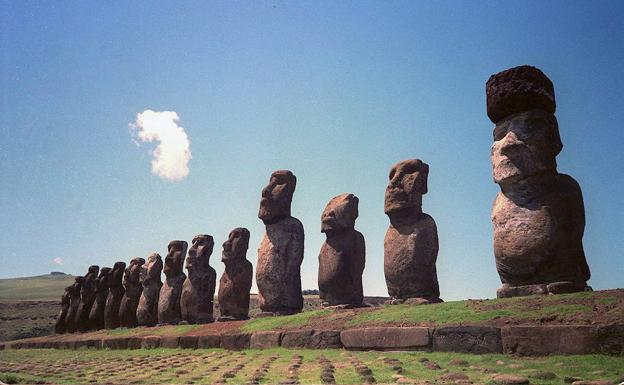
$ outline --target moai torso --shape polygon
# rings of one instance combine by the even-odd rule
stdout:
[[[84,277],[84,281],[81,287],[80,295],[81,301],[76,316],[76,326],[79,331],[84,332],[89,329],[89,317],[91,309],[95,300],[96,292],[96,281],[100,267],[96,265],[89,266],[88,272]]]
[[[494,251],[497,269],[504,286],[496,292],[499,297],[579,291],[586,289],[586,282],[590,276],[583,249],[582,240],[585,222],[582,194],[578,184],[572,177],[557,173],[555,158],[562,148],[557,121],[553,114],[555,110],[554,89],[549,79],[538,69],[523,65],[492,76],[486,86],[488,98],[488,115],[496,124],[492,149],[492,160],[494,179],[501,187],[501,191],[497,196],[492,209],[492,220],[494,228]]]
[[[187,249],[187,242],[183,241],[171,241],[168,246],[168,253],[165,259],[163,271],[166,277],[165,281],[159,293],[158,308],[158,324],[177,324],[182,320],[180,304],[180,300],[183,286],[186,276],[183,271],[183,267]]]
[[[116,262],[109,274],[107,279],[108,291],[104,315],[104,325],[106,329],[112,329],[120,327],[119,311],[121,303],[125,290],[122,283],[124,273],[126,265],[124,262]]]
[[[300,221],[290,215],[290,206],[296,183],[296,177],[290,171],[282,170],[273,173],[268,186],[263,189],[260,206],[259,217],[265,223],[266,231],[258,251],[256,278],[259,293],[258,298],[260,307],[263,312],[279,314],[293,314],[301,311],[303,306],[303,297],[301,291],[300,267],[303,259],[304,243],[304,234],[303,227]]]
[[[70,294],[70,305],[67,313],[65,319],[66,333],[73,333],[77,331],[77,327],[76,320],[80,303],[80,290],[82,285],[84,281],[84,277],[75,277],[75,283],[71,287],[69,294]]]
[[[216,272],[209,264],[209,259],[214,247],[214,242],[212,236],[203,234],[194,237],[191,248],[189,249],[186,264],[188,275],[183,285],[180,302],[182,319],[192,324],[213,322],[213,301],[215,292],[216,280]]]
[[[106,302],[108,295],[108,285],[107,280],[112,268],[104,267],[100,271],[98,277],[95,282],[96,291],[95,298],[93,305],[91,308],[89,316],[89,330],[99,330],[104,328],[104,317]]]
[[[324,306],[361,306],[363,302],[362,276],[365,264],[365,243],[363,235],[354,229],[355,220],[358,215],[358,198],[351,194],[342,194],[332,199],[325,208],[321,220],[321,231],[325,233],[327,237],[321,248],[319,255],[318,285],[320,298]]]
[[[141,268],[146,261],[142,258],[133,258],[130,262],[129,266],[125,269],[123,280],[123,284],[125,291],[120,306],[119,314],[120,322],[120,326],[130,328],[138,326],[138,323],[136,313],[139,301],[142,291],[142,286],[140,282],[140,276]]]
[[[225,270],[220,280],[218,296],[220,316],[219,320],[240,319],[247,319],[249,310],[250,290],[252,285],[253,273],[253,269],[251,264],[246,258],[249,240],[249,230],[242,228],[236,228],[230,233],[227,241],[223,243],[223,247],[222,260],[225,265]]]
[[[62,297],[61,304],[61,309],[57,318],[55,325],[55,332],[58,334],[62,334],[66,332],[66,326],[65,321],[67,313],[68,313],[71,300],[71,295],[70,293],[71,287],[66,287]]]
[[[158,307],[159,293],[163,284],[161,280],[161,272],[163,267],[163,263],[160,254],[154,253],[148,257],[148,262],[141,267],[140,280],[143,290],[142,290],[136,313],[138,325],[143,326],[155,326],[158,322]]]
[[[428,165],[417,159],[400,162],[393,167],[390,172],[390,178],[385,197],[385,212],[389,217],[391,223],[384,239],[384,272],[389,295],[400,302],[413,297],[431,302],[441,302],[437,276],[436,265],[438,250],[438,237],[436,224],[432,217],[422,212],[422,195],[427,192]]]

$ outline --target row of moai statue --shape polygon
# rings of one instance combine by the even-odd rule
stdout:
[[[492,210],[496,267],[503,285],[497,292],[498,298],[538,294],[554,294],[590,290],[586,283],[590,276],[582,245],[585,222],[583,200],[579,184],[571,177],[557,172],[556,157],[562,148],[555,112],[555,98],[553,84],[538,68],[521,65],[494,75],[486,83],[487,114],[495,125],[491,156],[494,181],[501,187]],[[97,266],[92,266],[85,277],[79,277],[63,296],[63,313],[67,331],[93,328],[177,323],[183,321],[198,323],[211,322],[216,273],[207,263],[213,247],[212,236],[200,235],[195,238],[187,260],[188,278],[182,271],[187,246],[185,241],[171,241],[164,269],[166,280],[163,286],[160,282],[161,261],[157,253],[150,256],[147,265],[142,258],[133,259],[124,274],[125,263],[119,262],[111,269],[103,268],[97,279]],[[422,211],[422,196],[427,193],[428,165],[419,159],[409,159],[398,163],[391,168],[385,195],[384,211],[391,221],[384,240],[384,274],[391,303],[432,303],[441,302],[436,268],[439,245],[436,224],[432,217]],[[274,171],[262,194],[258,217],[264,222],[266,231],[258,250],[256,274],[260,315],[281,315],[301,312],[303,305],[300,270],[304,254],[304,229],[300,221],[291,215],[291,204],[296,185],[296,177],[290,170]],[[327,235],[319,254],[318,282],[320,297],[324,306],[349,307],[363,306],[362,276],[365,264],[365,243],[363,235],[354,228],[358,212],[358,197],[347,193],[332,198],[321,215],[321,231]],[[227,268],[221,280],[218,298],[222,316],[226,319],[247,319],[252,275],[252,266],[245,258],[250,232],[241,228],[233,230],[224,246],[223,259]]]

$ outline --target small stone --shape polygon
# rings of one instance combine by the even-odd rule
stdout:
[[[578,377],[569,376],[565,376],[564,378],[564,382],[567,383],[571,384],[571,383],[579,381],[582,381],[582,378]]]
[[[497,360],[496,363],[496,365],[505,365],[505,362],[501,360]]]
[[[572,385],[613,385],[615,384],[611,381],[607,380],[595,380],[591,381],[578,381],[572,382]]]
[[[525,365],[517,363],[511,363],[513,364],[509,364],[508,367],[512,369],[518,369],[523,367]]]
[[[424,365],[427,369],[434,370],[438,370],[442,368],[436,363],[432,361],[428,361],[424,363]]]
[[[458,366],[468,366],[469,364],[468,362],[462,359],[460,359],[454,358],[456,359],[452,359],[449,363],[449,365]]]
[[[506,385],[527,385],[529,384],[529,380],[525,377],[513,375],[505,374],[497,374],[492,377],[493,381],[496,383]]]
[[[546,380],[551,380],[556,378],[557,377],[555,373],[547,371],[537,371],[528,375],[531,378]]]
[[[460,373],[448,373],[439,377],[440,380],[445,381],[465,380],[468,380],[469,378],[466,374]]]

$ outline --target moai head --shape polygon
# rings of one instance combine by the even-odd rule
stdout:
[[[321,217],[321,232],[324,233],[354,228],[356,218],[358,217],[358,207],[359,199],[354,195],[349,193],[345,193],[332,198],[326,206]]]
[[[174,240],[169,243],[168,248],[168,253],[165,259],[164,267],[163,271],[167,278],[172,278],[177,276],[183,274],[184,261],[186,254],[188,245],[186,241]]]
[[[61,304],[64,305],[69,305],[70,303],[71,297],[71,293],[73,289],[72,286],[67,286],[69,287],[65,287],[63,295],[61,300]]]
[[[245,259],[249,243],[250,233],[248,229],[244,228],[235,228],[229,233],[228,240],[223,243],[222,261],[226,263],[230,261],[241,260]]]
[[[91,275],[92,276],[97,277],[99,270],[99,266],[97,265],[92,265],[88,268],[88,272],[87,275]]]
[[[141,268],[145,263],[145,259],[137,257],[131,260],[129,264],[125,270],[123,280],[123,285],[128,286],[137,285],[139,282]]]
[[[108,287],[108,278],[110,273],[112,269],[108,267],[102,267],[100,270],[98,278],[96,280],[96,286],[98,291],[102,291],[107,289]]]
[[[192,245],[188,252],[188,257],[186,260],[186,267],[190,274],[195,270],[204,271],[208,269],[209,263],[209,259],[213,251],[214,245],[214,241],[212,236],[205,234],[195,235],[192,241]]]
[[[126,265],[125,262],[116,262],[108,275],[107,284],[109,288],[118,287],[122,285],[123,276],[124,274]]]
[[[491,76],[486,85],[488,112],[488,116],[496,124],[491,152],[494,182],[501,184],[510,183],[535,175],[556,170],[556,156],[563,147],[559,134],[557,121],[554,115],[555,107],[554,88],[551,81],[538,69],[529,66],[523,66],[510,69]]]
[[[163,267],[163,263],[161,257],[158,253],[152,253],[148,258],[147,263],[141,266],[140,273],[140,282],[143,284],[150,281],[160,282],[160,278]]]
[[[418,159],[410,159],[395,164],[391,169],[389,175],[389,182],[385,194],[385,200],[384,211],[387,215],[391,215],[395,213],[409,211],[421,211],[422,203],[422,195],[427,193],[427,182],[429,167],[427,164]]]
[[[80,290],[84,281],[84,277],[80,276],[76,277],[74,282],[71,286],[70,295],[75,296],[79,297],[80,295]]]
[[[269,183],[262,191],[262,195],[258,217],[266,224],[271,224],[281,219],[291,215],[291,203],[296,185],[296,177],[290,170],[279,170],[272,173]]]

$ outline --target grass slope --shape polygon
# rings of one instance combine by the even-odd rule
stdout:
[[[64,288],[70,285],[74,282],[74,277],[70,275],[55,275],[49,274],[39,276],[19,278],[4,279],[0,279],[0,301],[43,301],[48,300],[59,301],[64,291]]]

